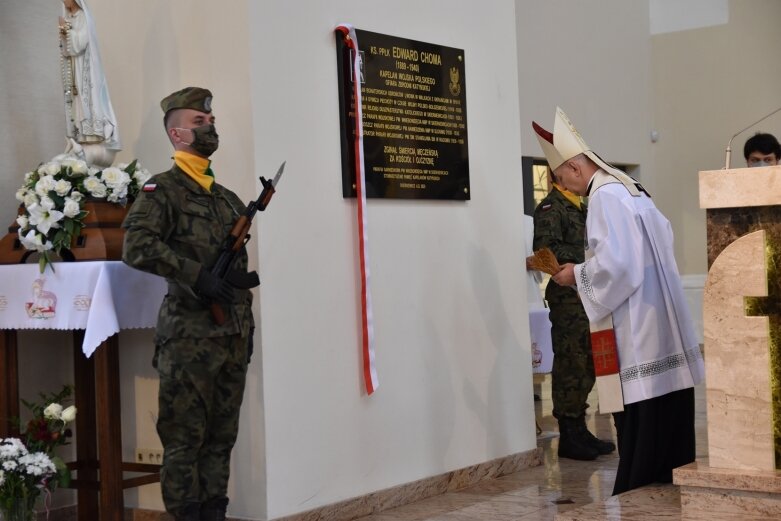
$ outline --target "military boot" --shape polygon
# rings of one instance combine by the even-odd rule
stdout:
[[[228,498],[214,498],[203,502],[200,511],[200,521],[225,521],[227,506],[229,501]]]
[[[558,453],[558,457],[585,461],[597,459],[599,452],[587,442],[583,437],[578,428],[578,420],[574,418],[558,418],[560,434]]]
[[[604,455],[609,454],[615,451],[616,447],[614,443],[610,441],[602,440],[598,438],[588,430],[585,421],[585,416],[577,417],[577,427],[579,431],[581,439],[585,440],[587,444],[597,450],[600,455]]]
[[[188,505],[178,510],[174,515],[175,521],[200,521],[200,504],[189,504]]]

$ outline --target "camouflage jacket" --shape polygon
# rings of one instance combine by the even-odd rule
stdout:
[[[564,196],[555,186],[534,210],[534,229],[533,250],[537,250],[546,247],[552,250],[560,264],[569,263],[583,263],[585,256],[585,227],[587,210],[584,202],[579,209]],[[553,281],[549,281],[545,293],[546,300],[557,302],[579,302],[576,291],[570,288],[560,286]]]
[[[122,226],[126,229],[123,252],[123,261],[134,268],[165,277],[169,284],[169,291],[164,300],[158,317],[157,334],[160,339],[226,336],[238,333],[245,337],[254,324],[251,309],[252,296],[249,290],[236,290],[236,299],[232,306],[223,306],[227,320],[221,327],[215,324],[210,314],[209,303],[197,297],[192,289],[202,266],[209,268],[215,263],[221,245],[235,221],[247,208],[234,193],[214,182],[211,192],[207,192],[175,165],[171,170],[152,177],[146,184],[131,208]],[[248,261],[246,251],[242,250],[232,268],[246,273]]]

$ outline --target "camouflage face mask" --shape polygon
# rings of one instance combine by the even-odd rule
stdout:
[[[218,149],[219,143],[219,137],[213,124],[209,124],[198,127],[187,129],[192,131],[194,137],[192,142],[187,145],[191,146],[197,152],[205,157],[209,157]]]

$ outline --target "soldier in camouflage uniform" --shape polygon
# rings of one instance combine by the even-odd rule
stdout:
[[[586,400],[595,382],[595,375],[591,349],[589,321],[575,288],[560,286],[550,279],[544,294],[550,310],[552,344],[554,355],[552,371],[552,389],[553,415],[559,421],[560,435],[558,453],[560,457],[582,460],[593,460],[600,454],[607,454],[616,449],[614,443],[600,440],[587,430],[585,422],[585,412],[588,407]],[[547,246],[552,251],[560,264],[567,262],[582,263],[585,257],[584,244],[587,207],[578,196],[555,184],[550,192],[536,208],[534,214],[534,236],[533,247],[535,251]]]
[[[164,448],[161,485],[165,506],[180,521],[224,521],[228,500],[226,496],[231,452],[237,436],[240,406],[243,396],[253,325],[251,308],[252,296],[248,288],[239,289],[207,271],[215,262],[221,245],[236,220],[247,208],[234,193],[215,182],[208,158],[217,148],[218,140],[211,111],[211,93],[205,89],[189,87],[166,97],[161,103],[167,133],[175,149],[174,164],[170,170],[152,177],[144,186],[123,224],[126,229],[123,259],[129,266],[165,277],[170,287],[160,309],[156,332],[153,364],[160,375],[158,432]],[[227,320],[221,326],[215,323],[210,312],[211,302],[219,303]],[[243,250],[233,266],[237,273],[247,275],[247,254]]]

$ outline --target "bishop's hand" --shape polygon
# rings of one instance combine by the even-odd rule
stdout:
[[[566,263],[562,265],[562,266],[560,271],[554,275],[552,275],[552,279],[558,284],[562,286],[575,286],[576,284],[574,270],[574,264],[570,263]]]

